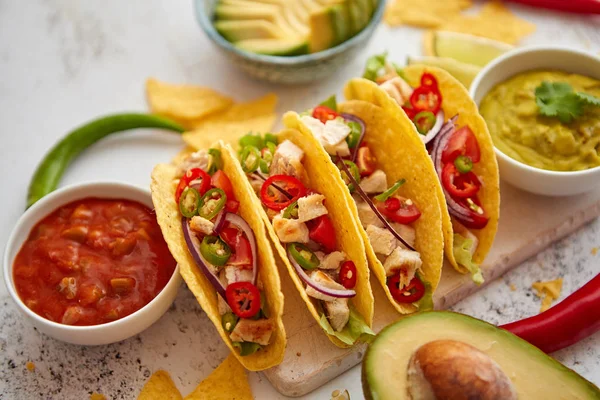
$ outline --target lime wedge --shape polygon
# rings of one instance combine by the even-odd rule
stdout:
[[[461,62],[452,58],[442,57],[415,57],[409,56],[407,59],[407,65],[420,64],[437,67],[445,70],[458,80],[467,88],[468,88],[475,77],[481,69],[479,66]]]
[[[504,43],[481,37],[466,34],[447,31],[429,31],[424,36],[424,42],[425,56],[444,57],[452,58],[458,61],[479,66],[484,66],[489,62],[507,51],[511,50],[513,46]]]

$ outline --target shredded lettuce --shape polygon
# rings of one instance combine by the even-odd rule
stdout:
[[[375,82],[380,73],[384,68],[386,64],[387,58],[387,51],[383,52],[385,53],[375,55],[368,58],[366,63],[365,70],[363,74],[363,78],[370,80]],[[394,63],[392,65],[400,77],[405,78],[401,67]]]
[[[337,111],[337,104],[336,95],[333,95],[331,96],[322,102],[321,101],[320,105],[325,106],[335,111]]]
[[[320,324],[323,329],[329,334],[337,338],[344,343],[352,346],[356,341],[360,341],[369,343],[374,338],[375,334],[369,327],[363,319],[354,308],[350,305],[350,314],[348,322],[342,331],[338,332],[333,329],[328,320],[325,314],[321,314]]]
[[[434,306],[433,299],[433,292],[432,287],[430,283],[424,280],[422,276],[418,274],[419,278],[425,287],[425,291],[423,297],[417,302],[414,304],[418,307],[418,311],[424,311],[433,310]]]
[[[472,275],[472,280],[478,285],[483,283],[484,281],[480,268],[477,264],[473,262],[472,257],[470,250],[473,245],[473,239],[468,239],[459,234],[454,233],[454,241],[453,252],[457,263],[467,268]]]

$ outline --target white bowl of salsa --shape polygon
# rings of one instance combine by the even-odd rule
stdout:
[[[101,345],[121,341],[139,333],[157,321],[167,310],[174,300],[181,283],[178,267],[170,254],[154,215],[150,191],[124,183],[103,182],[72,185],[55,191],[38,201],[21,216],[9,237],[4,254],[4,279],[9,293],[22,313],[29,317],[38,330],[58,340],[80,345]]]
[[[518,75],[532,71],[556,71],[582,75],[600,81],[600,57],[587,52],[556,46],[536,46],[520,48],[509,52],[496,59],[489,64],[477,75],[470,88],[470,95],[479,107],[486,96],[497,86]],[[499,166],[501,178],[514,186],[533,193],[549,196],[567,196],[581,194],[597,188],[600,181],[600,165],[586,169],[569,171],[560,171],[538,168],[517,160],[504,153],[496,145],[495,150]],[[542,122],[548,119],[540,118]]]

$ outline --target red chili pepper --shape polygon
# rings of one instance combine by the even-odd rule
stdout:
[[[321,105],[316,107],[315,107],[312,114],[313,118],[319,119],[322,123],[326,123],[326,121],[331,120],[333,120],[339,116],[337,112],[326,106]]]
[[[479,191],[481,184],[476,175],[472,171],[465,174],[459,173],[454,163],[448,163],[443,167],[442,174],[442,183],[444,187],[453,198],[471,198]]]
[[[556,305],[544,312],[535,316],[500,326],[500,327],[522,338],[547,353],[553,352],[569,346],[591,335],[600,330],[600,273],[581,288]]]
[[[418,112],[418,110],[416,110],[409,105],[411,104],[406,105],[402,106],[402,108],[407,115],[410,120],[412,120]]]
[[[358,150],[356,161],[357,166],[361,177],[367,176],[371,174],[376,170],[377,166],[377,162],[376,158],[372,154],[369,147],[365,145],[361,145],[361,146]]]
[[[201,178],[200,189],[197,191],[202,195],[211,188],[211,179],[210,175],[200,168],[194,168],[187,171],[181,178],[176,189],[175,196],[177,204],[179,203],[179,200],[184,190],[189,186],[191,182]]]
[[[387,285],[390,291],[392,296],[397,302],[402,303],[412,303],[417,301],[421,299],[425,292],[425,286],[416,275],[405,288],[399,290],[400,273],[395,275],[387,279]]]
[[[415,112],[426,111],[431,111],[434,115],[437,114],[441,107],[442,100],[442,96],[437,87],[427,86],[420,86],[414,90],[410,98],[410,103]]]
[[[283,175],[273,175],[264,182],[261,188],[260,197],[263,204],[270,209],[279,211],[285,208],[300,198],[306,195],[306,189],[302,182],[293,176]],[[276,189],[270,186],[274,184],[292,196],[290,199]]]
[[[256,286],[249,282],[235,282],[228,285],[226,289],[226,297],[228,305],[230,306],[234,314],[241,318],[250,318],[256,315],[260,310],[260,292]]]
[[[355,287],[357,280],[357,271],[354,262],[348,260],[343,263],[340,269],[339,276],[341,284],[347,289],[351,289]]]
[[[320,244],[329,252],[335,251],[336,245],[336,241],[335,230],[332,222],[328,215],[323,215],[315,219],[307,222],[309,230],[309,238],[314,241]]]
[[[395,196],[387,199],[382,203],[377,203],[376,205],[378,210],[389,220],[402,224],[409,224],[417,220],[421,215],[421,213],[417,206],[411,201],[400,196]]]
[[[420,81],[422,86],[426,86],[438,88],[438,83],[434,75],[430,73],[424,73],[421,77]]]

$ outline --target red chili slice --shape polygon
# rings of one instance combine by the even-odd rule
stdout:
[[[422,86],[426,86],[438,88],[438,84],[437,80],[433,74],[429,73],[424,73],[421,77],[420,81]]]
[[[481,205],[481,203],[476,194],[472,198],[461,198],[454,199],[469,212],[469,221],[464,220],[460,218],[456,217],[464,226],[470,229],[483,229],[487,224],[489,220],[489,217],[486,212]]]
[[[442,172],[442,183],[444,187],[453,198],[470,198],[477,194],[480,189],[481,184],[477,177],[472,171],[465,174],[461,174],[453,163],[449,163],[444,166]]]
[[[211,188],[211,178],[205,171],[200,168],[194,168],[189,170],[181,177],[175,192],[175,196],[177,204],[179,204],[179,200],[184,190],[189,186],[191,182],[201,178],[200,189],[197,191],[202,195]]]
[[[349,260],[342,263],[339,274],[340,282],[344,287],[348,289],[352,289],[356,286],[357,278],[357,271],[354,262]]]
[[[358,151],[356,161],[359,171],[361,177],[367,176],[372,174],[375,170],[377,166],[377,161],[370,151],[369,147],[365,145],[359,148]]]
[[[264,182],[261,188],[260,197],[263,204],[270,209],[279,211],[285,208],[300,198],[306,195],[306,189],[300,180],[292,176],[284,175],[273,175]],[[285,195],[270,185],[276,185],[292,196],[291,198],[286,197]]]
[[[230,306],[234,314],[241,318],[250,318],[256,315],[260,310],[260,292],[256,286],[249,282],[236,282],[228,285],[226,289],[226,297],[228,305]]]
[[[326,106],[321,105],[316,107],[315,107],[312,114],[313,118],[319,119],[322,123],[326,123],[326,121],[336,119],[339,115],[337,112]]]
[[[442,100],[442,96],[437,87],[425,86],[420,86],[414,90],[410,98],[410,103],[415,112],[424,111],[429,111],[433,113],[433,114],[437,114],[441,107]]]
[[[385,202],[377,204],[377,209],[389,220],[402,224],[408,224],[417,220],[421,215],[421,213],[415,204],[407,199],[399,196],[395,196],[387,199]]]
[[[412,303],[417,301],[421,299],[425,292],[425,287],[419,278],[415,276],[405,288],[399,290],[400,273],[395,275],[387,279],[387,285],[393,298],[399,303]]]

